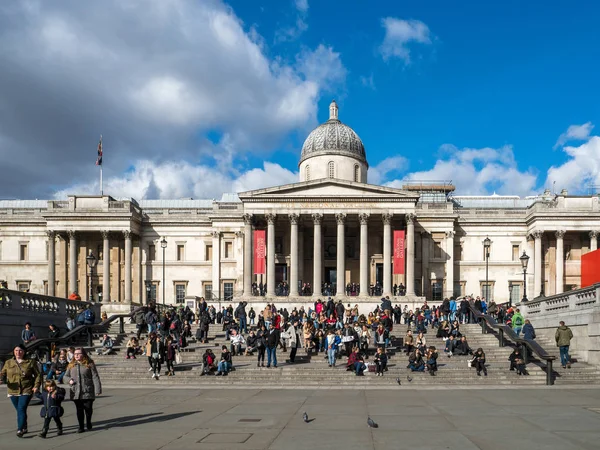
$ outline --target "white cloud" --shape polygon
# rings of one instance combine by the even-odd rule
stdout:
[[[409,161],[403,156],[396,155],[391,157],[386,158],[374,166],[368,168],[368,183],[376,185],[382,184],[389,179],[389,175],[395,172],[404,172],[408,169]]]
[[[578,147],[567,146],[562,149],[569,157],[568,161],[557,167],[553,166],[548,170],[546,182],[545,186],[550,187],[555,181],[557,190],[568,189],[572,194],[575,193],[587,194],[587,187],[591,185],[600,186],[600,136],[592,136],[589,140]]]
[[[265,162],[262,168],[255,168],[245,172],[238,176],[233,170],[222,170],[206,165],[194,165],[184,161],[170,161],[157,164],[148,160],[140,160],[135,163],[134,168],[122,176],[110,177],[104,181],[104,192],[118,198],[152,199],[157,198],[165,199],[192,198],[202,199],[221,198],[222,193],[229,192],[239,192],[290,183],[298,182],[298,174],[290,171],[275,163]],[[76,184],[55,193],[54,197],[58,199],[64,199],[70,194],[99,194],[99,180],[88,183]]]
[[[561,134],[553,148],[555,149],[562,146],[567,142],[571,140],[587,140],[594,126],[590,121],[586,123],[581,125],[572,125],[568,127],[567,131]]]
[[[366,76],[360,76],[359,78],[360,82],[363,86],[368,88],[372,90],[376,89],[374,81],[374,75],[371,73],[368,77]]]
[[[332,47],[325,46],[321,44],[313,51],[305,50],[297,57],[297,69],[299,73],[303,74],[306,80],[314,81],[325,90],[327,85],[334,85],[342,82],[346,77],[346,70],[340,58],[340,54],[334,51]]]
[[[447,159],[439,159],[431,170],[410,173],[403,178],[387,182],[388,186],[400,188],[407,181],[451,181],[456,187],[456,192],[462,195],[479,195],[490,194],[494,192],[506,195],[529,195],[535,193],[537,175],[531,170],[523,172],[518,169],[511,146],[504,146],[497,149],[491,148],[473,149],[469,148],[459,149],[451,145],[444,145],[441,150],[448,155]]]
[[[431,44],[430,30],[427,25],[421,21],[412,19],[406,20],[391,17],[382,18],[382,25],[385,30],[385,34],[383,42],[380,47],[381,54],[385,60],[395,57],[403,60],[408,65],[411,61],[409,44],[413,43],[426,44]]]
[[[295,4],[298,11],[305,13],[307,12],[309,7],[308,0],[295,0]]]
[[[231,159],[253,152],[271,152],[290,132],[307,130],[316,124],[317,103],[322,94],[343,83],[346,72],[339,55],[330,47],[322,45],[313,50],[306,48],[290,66],[276,55],[268,56],[261,37],[253,26],[246,30],[231,8],[219,0],[190,1],[168,0],[82,2],[69,0],[62,2],[12,2],[0,5],[0,66],[16,70],[0,70],[0,133],[12,158],[3,160],[5,179],[4,196],[41,197],[64,187],[67,183],[54,174],[67,172],[74,183],[89,179],[97,136],[102,133],[106,139],[105,174],[118,176],[138,161],[151,161],[158,166],[170,160],[197,161],[199,143],[208,131],[227,136],[233,146]],[[295,14],[306,14],[308,3],[300,2]]]
[[[308,0],[294,0],[294,4],[296,11],[295,21],[294,25],[281,28],[276,31],[275,36],[275,41],[278,43],[293,41],[298,39],[308,28],[308,24],[307,22],[309,5],[308,4]]]

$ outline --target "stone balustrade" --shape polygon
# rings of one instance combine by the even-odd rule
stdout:
[[[84,301],[76,301],[63,298],[5,289],[0,289],[0,353],[10,351],[11,347],[19,343],[22,330],[25,322],[30,322],[38,338],[45,338],[48,334],[48,326],[53,323],[60,328],[62,333],[66,332],[66,318],[70,316],[74,317],[79,309],[91,305],[95,313],[97,323],[100,319],[100,304],[89,303]]]
[[[571,343],[571,350],[582,356],[585,361],[594,364],[600,364],[600,283],[581,289],[574,290],[551,296],[536,299],[519,305],[525,318],[530,320],[538,335],[545,335],[553,340],[555,331],[561,320],[573,330],[574,338]]]

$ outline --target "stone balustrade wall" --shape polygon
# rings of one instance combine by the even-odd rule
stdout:
[[[0,289],[0,354],[10,351],[13,346],[21,342],[21,332],[24,328],[25,322],[30,322],[38,338],[48,337],[49,325],[54,324],[60,328],[62,334],[67,332],[66,317],[76,315],[77,310],[90,304],[84,301],[75,301],[62,298],[4,289]],[[100,304],[92,304],[98,323],[100,319]]]
[[[589,287],[575,290],[519,304],[525,318],[530,320],[535,329],[537,334],[547,336],[553,340],[555,331],[561,320],[572,329],[574,337],[571,343],[571,351],[580,355],[583,360],[593,364],[600,364],[600,283]]]

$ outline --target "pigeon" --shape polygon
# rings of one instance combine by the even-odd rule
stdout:
[[[367,421],[369,428],[378,428],[378,424],[373,421],[369,416]]]
[[[401,385],[401,381],[400,378],[396,378],[396,381],[398,385]]]
[[[303,420],[305,423],[309,423],[309,419],[307,414],[308,413],[304,412],[302,418],[303,416]]]
[[[412,382],[413,379],[411,378],[413,377],[407,376],[407,380],[410,382]]]

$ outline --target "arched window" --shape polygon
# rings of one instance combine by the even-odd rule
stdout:
[[[355,182],[359,182],[360,180],[360,171],[359,166],[357,163],[354,167],[354,180]]]
[[[328,164],[328,178],[334,178],[335,176],[335,166],[333,161],[330,161]]]
[[[310,181],[310,167],[311,166],[307,165],[305,171],[305,181]]]

